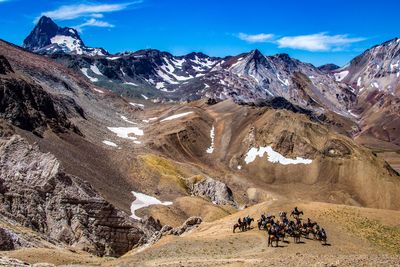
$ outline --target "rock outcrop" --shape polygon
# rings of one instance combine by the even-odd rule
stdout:
[[[155,231],[161,228],[157,223],[144,224],[134,221],[127,214],[118,210],[104,199],[88,184],[75,177],[68,174],[63,171],[58,160],[52,154],[40,152],[38,147],[28,143],[17,134],[10,137],[0,139],[0,215],[17,222],[24,226],[45,234],[51,238],[98,255],[119,256],[128,251],[134,246],[151,236]],[[13,245],[12,238],[8,232],[3,231],[2,235],[8,238],[3,246],[12,249]]]
[[[55,132],[64,132],[70,129],[77,133],[80,133],[79,129],[73,124],[69,120],[66,113],[63,109],[62,105],[57,105],[57,99],[48,93],[38,84],[32,81],[28,81],[14,74],[0,77],[0,117],[10,122],[14,125],[25,130],[31,131],[37,135],[41,136],[48,127]],[[14,72],[6,58],[1,56],[0,59],[0,73],[4,72],[4,74]]]
[[[190,231],[198,227],[202,222],[202,217],[193,216],[189,218],[180,226],[175,228],[174,228],[168,225],[164,225],[159,231],[155,232],[151,238],[149,238],[147,243],[145,243],[149,245],[153,244],[159,240],[164,236],[169,235],[178,235],[178,236]]]
[[[189,186],[192,194],[196,196],[200,196],[208,199],[217,205],[231,205],[235,207],[238,206],[234,200],[233,194],[231,189],[225,184],[219,181],[213,179],[209,177],[204,179]]]
[[[13,70],[10,64],[6,58],[2,55],[0,55],[0,74],[4,75],[8,73],[13,72]]]

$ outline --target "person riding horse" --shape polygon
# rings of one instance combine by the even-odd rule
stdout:
[[[250,230],[251,228],[251,222],[255,220],[248,215],[247,216],[243,218],[243,222],[245,226],[245,230]]]
[[[271,246],[273,246],[272,242],[276,242],[276,247],[278,246],[279,238],[277,230],[275,226],[276,224],[272,225],[268,229],[268,247]]]
[[[241,232],[242,231],[246,230],[246,224],[245,222],[240,219],[242,218],[238,218],[237,225],[236,223],[233,227],[233,233],[235,233],[236,228],[239,228]]]
[[[317,236],[316,234],[317,240],[318,240],[325,243],[324,244],[328,243],[327,242],[327,235],[324,229],[325,228],[320,228],[322,229],[317,231]]]
[[[293,216],[295,219],[300,217],[300,215],[303,215],[303,211],[299,211],[297,207],[295,207],[293,211],[292,211],[290,216]]]

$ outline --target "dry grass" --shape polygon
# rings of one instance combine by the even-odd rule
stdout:
[[[167,184],[170,186],[176,186],[179,191],[187,193],[188,189],[184,178],[188,176],[182,169],[179,165],[168,159],[154,154],[146,154],[138,156],[138,163],[134,165],[132,171],[135,175],[140,174],[143,178],[151,180],[157,179],[159,184]]]
[[[369,218],[353,208],[345,207],[347,208],[331,209],[323,213],[338,223],[337,224],[341,226],[351,233],[358,237],[364,238],[374,245],[390,253],[400,255],[400,225],[387,225],[378,220]]]

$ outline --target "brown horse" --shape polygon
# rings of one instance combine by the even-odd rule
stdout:
[[[234,224],[233,229],[233,233],[235,233],[235,231],[238,227],[239,229],[239,230],[243,232],[244,231],[246,227],[246,223],[242,222],[241,224],[238,223]]]
[[[269,234],[268,237],[268,248],[269,246],[273,247],[273,243],[274,241],[276,245],[274,246],[277,247],[278,247],[279,237],[277,235],[273,234]]]
[[[294,230],[292,234],[293,240],[294,238],[294,243],[299,243],[300,241],[301,236],[301,232],[298,230]]]

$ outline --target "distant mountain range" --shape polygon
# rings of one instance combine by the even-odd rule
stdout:
[[[167,52],[151,49],[120,53],[111,55],[102,48],[92,48],[85,46],[77,31],[71,28],[59,28],[49,17],[42,17],[24,42],[24,47],[33,52],[46,55],[80,73],[93,83],[129,97],[145,97],[157,101],[191,101],[205,97],[211,98],[217,101],[232,98],[237,102],[252,104],[270,100],[277,97],[282,97],[302,108],[321,114],[328,110],[352,119],[356,119],[372,110],[384,114],[388,105],[393,112],[392,104],[382,105],[399,97],[400,73],[400,39],[396,38],[368,50],[355,58],[347,65],[341,68],[333,64],[329,64],[317,67],[292,58],[286,54],[279,54],[265,57],[258,49],[235,56],[219,57],[211,57],[202,53],[192,53],[182,56],[175,56]],[[395,110],[395,118],[399,117]],[[370,108],[377,105],[376,109]],[[378,101],[375,95],[379,95]]]

